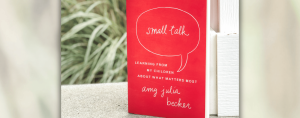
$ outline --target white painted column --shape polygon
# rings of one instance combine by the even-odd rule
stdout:
[[[239,116],[239,36],[240,35],[236,34],[218,33],[220,34],[217,34],[217,82],[218,93],[218,116]]]
[[[218,112],[218,116],[239,116],[239,0],[218,0],[219,8],[219,31],[217,34],[217,80]]]
[[[239,33],[239,0],[219,0],[219,29],[220,33]]]

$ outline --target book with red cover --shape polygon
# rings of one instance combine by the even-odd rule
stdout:
[[[207,43],[209,28],[208,0],[127,0],[126,5],[127,13],[127,36],[128,68],[128,109],[129,113],[154,116],[173,118],[203,118],[208,117],[208,111],[207,76],[208,66],[207,51],[208,47]]]

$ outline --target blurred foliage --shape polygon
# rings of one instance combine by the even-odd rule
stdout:
[[[127,37],[126,28],[126,0],[61,0],[61,84],[80,84],[95,83],[116,82],[127,81],[127,51],[126,47],[127,43],[126,41]]]

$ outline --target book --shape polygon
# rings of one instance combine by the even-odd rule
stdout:
[[[161,0],[157,1],[151,0],[126,0],[127,27],[127,34],[128,88],[128,113],[171,118],[208,118],[208,79],[207,74],[209,70],[207,65],[209,60],[207,55],[208,49],[207,40],[209,37],[209,4],[208,0],[180,0],[176,1],[172,0]]]

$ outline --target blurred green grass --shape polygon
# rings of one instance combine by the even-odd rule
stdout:
[[[126,26],[126,0],[61,0],[61,84],[84,84],[95,83],[118,82],[127,81],[127,54],[126,41],[127,37]]]

